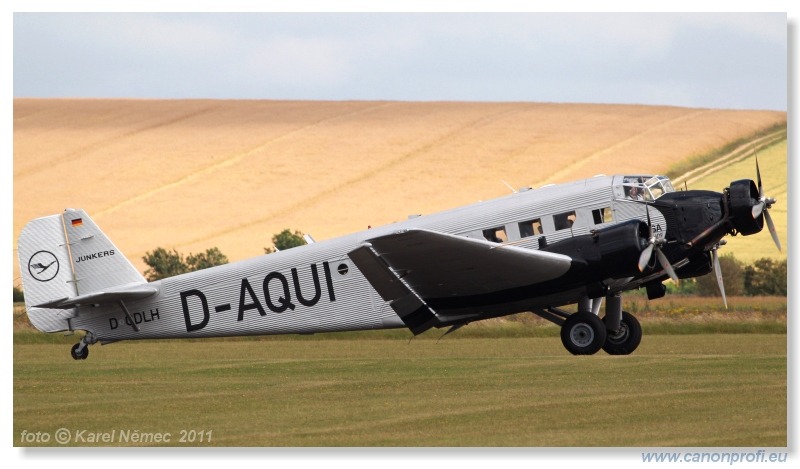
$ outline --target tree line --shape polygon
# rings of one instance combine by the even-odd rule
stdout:
[[[739,260],[730,252],[719,257],[725,291],[727,296],[787,296],[787,284],[788,264],[787,259],[777,260],[770,258],[760,258],[749,265]],[[689,279],[683,279],[678,286],[672,288],[673,292],[683,294],[695,294],[701,296],[720,296],[716,277],[713,272],[705,276]]]
[[[145,272],[145,277],[149,282],[185,273],[225,264],[229,262],[228,258],[216,247],[208,249],[204,252],[196,254],[190,254],[185,257],[174,248],[169,251],[164,248],[160,247],[151,252],[146,252],[143,260],[149,267]],[[306,244],[302,233],[296,229],[293,233],[287,228],[272,237],[273,247],[265,247],[263,252],[268,253],[288,249]]]
[[[730,296],[787,296],[787,260],[777,260],[770,258],[761,258],[748,265],[736,259],[731,252],[719,257],[726,294]],[[185,261],[177,251],[168,252],[161,248],[146,255],[144,260],[150,267],[145,275],[150,281],[226,263],[228,259],[215,247],[203,253],[187,256]],[[720,296],[716,276],[712,273],[701,277],[681,280],[680,284],[672,290],[677,293],[704,296]],[[266,253],[287,249],[306,244],[300,232],[291,232],[287,229],[272,238],[275,248],[263,248]]]

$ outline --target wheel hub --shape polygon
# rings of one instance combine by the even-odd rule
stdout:
[[[628,326],[622,321],[619,328],[616,332],[609,331],[608,335],[607,340],[611,341],[615,343],[622,343],[626,341],[628,336],[629,332]]]
[[[570,332],[570,338],[573,344],[579,347],[585,347],[590,345],[594,339],[594,331],[589,325],[584,323],[580,323],[575,325]]]

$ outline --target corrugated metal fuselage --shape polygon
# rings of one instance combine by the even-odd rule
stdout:
[[[69,323],[72,329],[89,331],[101,342],[135,339],[307,333],[406,327],[401,319],[377,293],[350,259],[347,254],[372,238],[406,229],[418,228],[475,238],[485,239],[486,231],[501,228],[509,244],[538,250],[542,236],[550,244],[630,219],[646,219],[643,204],[625,200],[614,193],[614,178],[603,176],[561,185],[519,192],[508,196],[431,215],[415,217],[405,221],[242,261],[174,277],[151,283],[159,292],[152,297],[127,303],[128,317],[118,305],[80,306]],[[563,285],[527,298],[516,298],[464,309],[476,319],[513,313],[537,307],[558,306],[577,302],[586,292],[583,285]],[[571,228],[558,230],[556,215],[575,211]],[[542,233],[524,233],[533,219],[540,223]],[[666,227],[664,217],[652,210],[653,225]]]

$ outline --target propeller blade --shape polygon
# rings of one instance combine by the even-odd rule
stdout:
[[[660,249],[656,249],[655,251],[657,255],[659,261],[666,272],[673,281],[677,283],[679,282],[679,279],[672,267],[667,258]]]
[[[653,233],[651,220],[649,212],[649,205],[645,204],[646,209],[647,219],[647,223],[649,231],[649,238],[653,238]]]
[[[752,209],[752,215],[755,220],[762,212],[766,220],[769,231],[774,242],[779,251],[782,251],[781,243],[779,239],[771,216],[769,213],[769,207],[776,201],[773,199],[767,199],[764,195],[759,165],[757,155],[755,155],[757,175],[757,183],[759,195],[759,199]]]
[[[754,205],[753,206],[752,211],[752,215],[753,219],[757,219],[761,214],[764,210],[765,206],[765,201],[761,200],[761,201]]]
[[[652,252],[654,248],[654,246],[651,242],[641,253],[638,265],[640,272],[643,272],[648,264],[652,256]]]
[[[716,248],[712,250],[713,266],[717,281],[720,292],[726,309],[728,309],[726,295],[724,287],[723,278],[719,261],[718,253]]]
[[[756,154],[755,158],[756,162],[757,174],[757,183],[759,195],[759,199],[763,199],[763,190],[762,183],[759,166],[757,156]]]
[[[780,252],[781,250],[781,244],[778,237],[774,224],[768,210],[767,209],[764,213],[768,228],[773,240]]]

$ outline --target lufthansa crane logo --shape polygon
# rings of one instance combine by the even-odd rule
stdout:
[[[50,281],[58,274],[59,268],[59,263],[55,255],[48,251],[39,251],[34,253],[29,260],[28,267],[29,272],[33,278],[39,281],[44,282]]]

